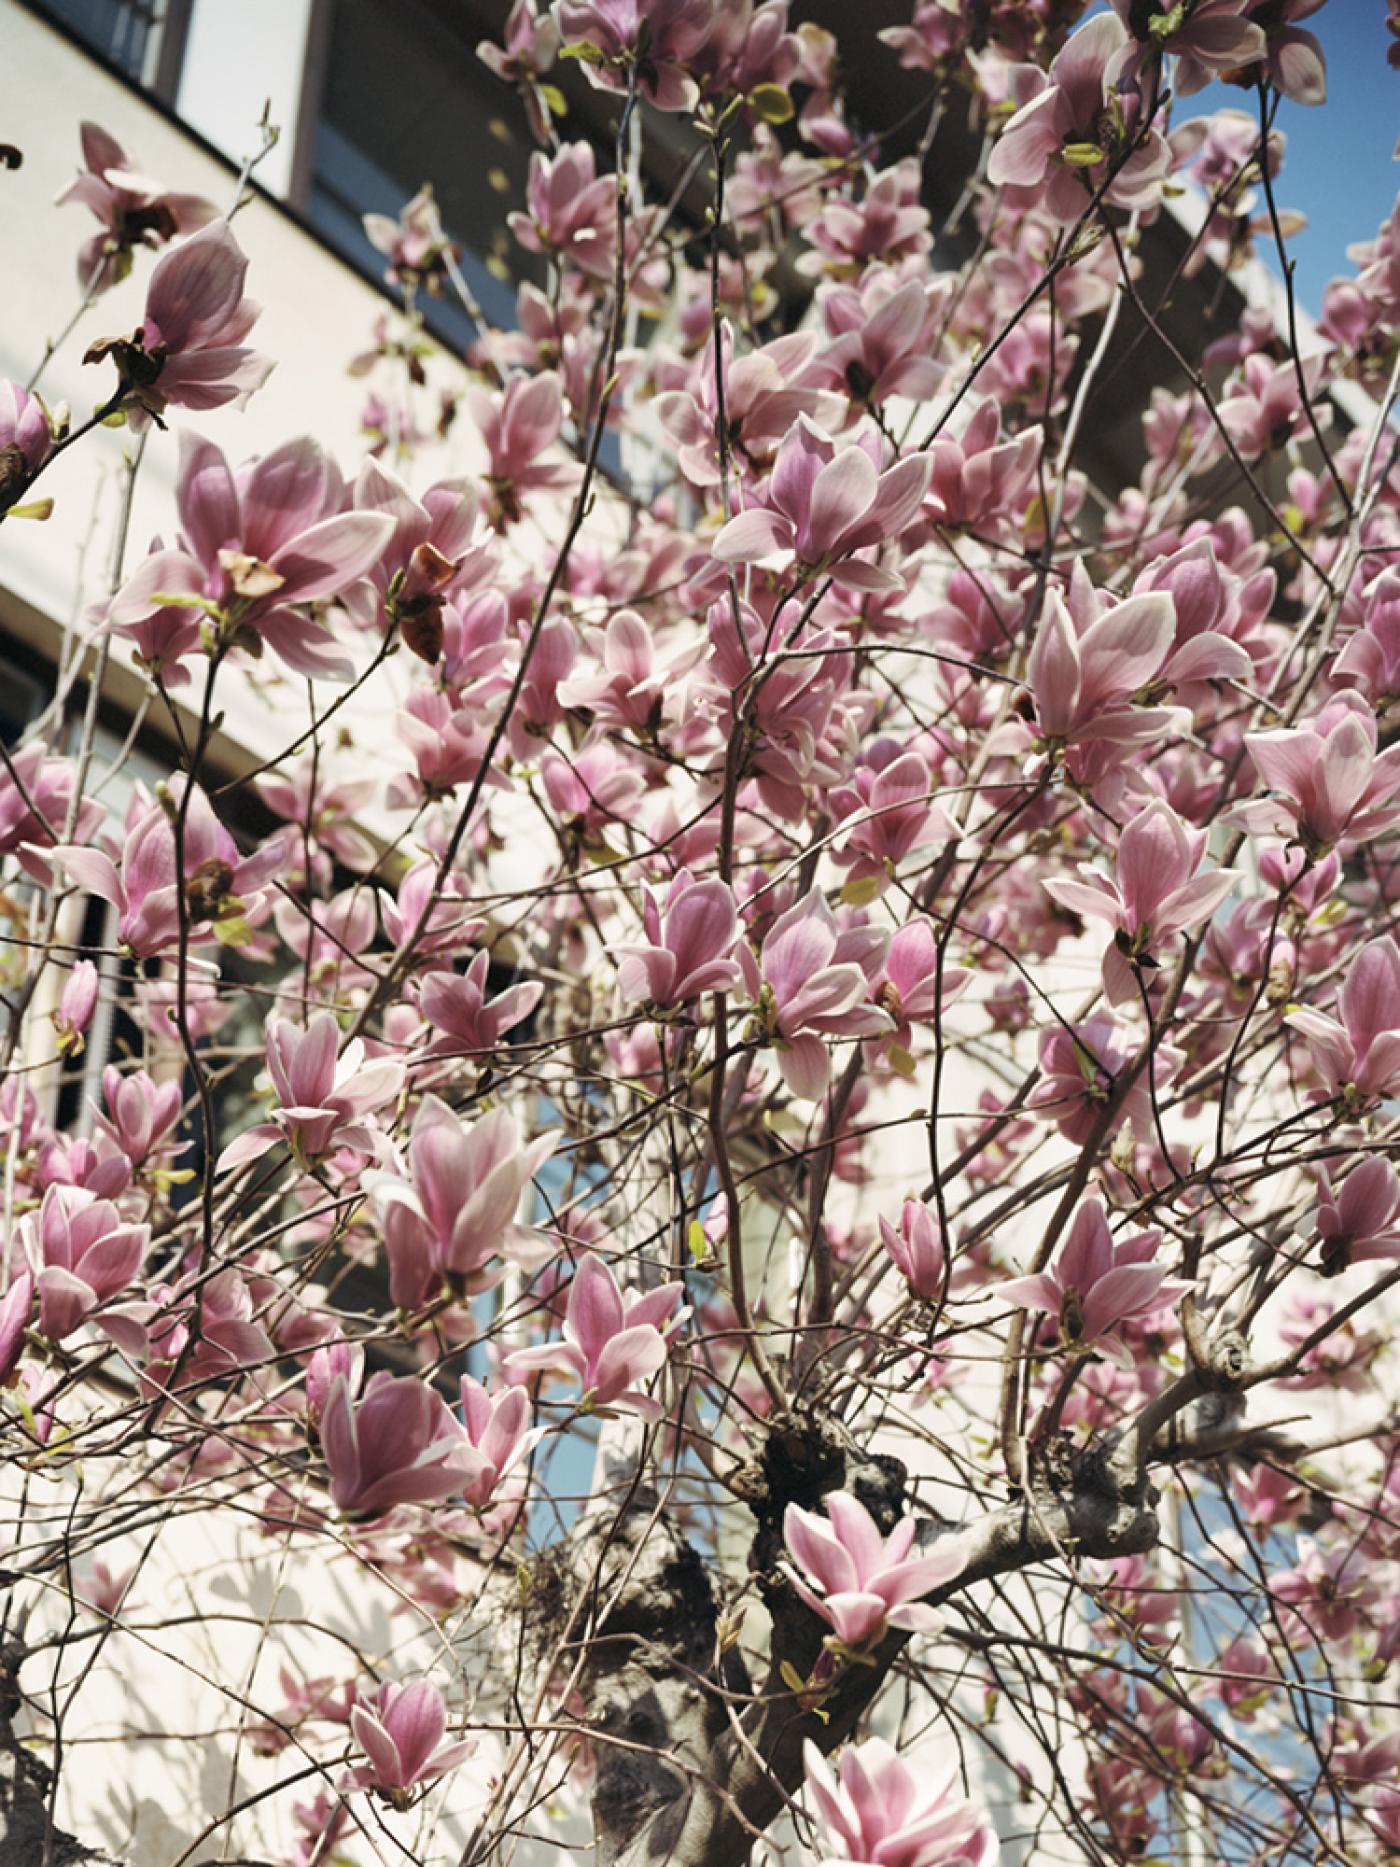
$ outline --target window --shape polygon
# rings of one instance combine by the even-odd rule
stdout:
[[[188,0],[37,0],[38,10],[66,28],[90,50],[126,78],[166,98],[172,94],[188,9]]]
[[[505,269],[520,274],[522,255],[506,230],[506,213],[523,199],[530,146],[511,93],[480,64],[474,47],[488,29],[465,7],[440,0],[334,0],[314,132],[306,215],[312,226],[347,259],[374,278],[382,276],[386,262],[364,235],[360,217],[368,211],[395,215],[426,181],[433,185],[445,230],[461,246],[463,274],[490,321],[508,327],[514,324],[514,286]],[[459,306],[444,300],[422,306],[429,324],[445,339],[462,347],[473,333]]]

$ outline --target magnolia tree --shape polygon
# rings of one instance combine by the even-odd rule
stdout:
[[[0,382],[0,511],[17,524],[64,501],[68,452],[114,424],[128,431],[115,563],[49,709],[3,758],[4,1243],[0,1309],[0,1861],[535,1862],[594,1847],[602,1867],[722,1867],[777,1851],[890,1867],[1089,1861],[1373,1863],[1400,1858],[1400,1430],[1391,1329],[1400,1265],[1399,749],[1385,743],[1400,684],[1400,217],[1329,288],[1315,333],[1291,301],[1188,343],[1142,265],[1184,186],[1202,203],[1168,285],[1284,252],[1281,116],[1326,96],[1312,0],[1113,0],[920,0],[910,24],[840,46],[775,0],[519,0],[486,60],[538,142],[512,230],[525,283],[509,330],[485,322],[428,190],[370,231],[401,301],[350,368],[370,389],[358,462],[300,435],[240,465],[237,404],[276,397],[237,231],[249,172],[224,204],[167,191],[92,123],[54,238],[74,238],[91,398],[82,415]],[[142,673],[167,775],[135,785],[96,734],[104,675],[120,661]],[[922,88],[914,155],[881,153],[907,126],[849,121],[839,71],[882,61]],[[1134,484],[1108,478],[1093,441],[1125,361],[1150,390]],[[280,756],[231,779],[218,757],[256,671],[289,722]],[[983,149],[949,227],[932,221],[923,172],[955,118]],[[124,1786],[156,1745],[175,1846],[134,1842]],[[148,554],[125,536],[135,476],[167,454],[176,506]],[[433,298],[473,320],[464,384],[437,401]],[[613,141],[580,139],[562,87],[587,82]],[[134,330],[102,310],[133,268],[146,292]],[[1224,77],[1238,106],[1192,117],[1191,94]],[[648,152],[658,138],[684,165],[661,188]]]

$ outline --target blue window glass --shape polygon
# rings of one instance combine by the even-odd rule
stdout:
[[[397,0],[392,8],[378,0],[336,0],[315,130],[307,218],[350,261],[371,276],[382,276],[387,261],[367,240],[360,221],[367,211],[394,215],[426,183],[432,184],[446,232],[460,248],[460,264],[466,281],[493,325],[514,325],[514,278],[524,271],[520,250],[508,234],[505,215],[523,199],[530,145],[513,94],[487,71],[475,54],[481,30],[461,9],[432,0]],[[458,304],[446,295],[420,303],[427,321],[440,337],[459,348],[471,340],[471,325]]]
[[[99,57],[132,80],[140,82],[149,76],[148,59],[155,49],[154,36],[164,12],[158,0],[41,0],[41,8],[80,37]]]

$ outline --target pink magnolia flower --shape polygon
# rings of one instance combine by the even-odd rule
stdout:
[[[594,848],[602,843],[609,828],[630,821],[645,789],[645,777],[605,739],[595,739],[569,758],[552,749],[541,759],[540,772],[546,794],[553,809]]]
[[[106,1112],[94,1111],[95,1123],[136,1170],[162,1156],[183,1151],[165,1139],[178,1120],[183,1099],[180,1079],[176,1078],[157,1084],[145,1070],[125,1073],[115,1064],[103,1069],[102,1086]]]
[[[483,923],[469,915],[467,887],[461,874],[455,871],[440,879],[437,862],[428,856],[405,871],[395,898],[382,889],[379,893],[380,914],[386,935],[399,947],[416,934],[416,952],[420,957],[446,951],[456,953],[480,931]]]
[[[1138,1055],[1141,1045],[1131,1032],[1110,1015],[1099,1014],[1068,1028],[1058,1025],[1041,1038],[1039,1061],[1042,1079],[1027,1099],[1027,1109],[1043,1118],[1053,1120],[1067,1139],[1079,1146],[1088,1140],[1114,1090],[1118,1076]],[[1154,1131],[1151,1097],[1146,1069],[1140,1073],[1120,1103],[1118,1121],[1131,1121],[1135,1137],[1146,1140]],[[1157,1046],[1151,1070],[1158,1089],[1171,1080],[1184,1060],[1182,1051],[1164,1042]]]
[[[881,1214],[878,1219],[880,1238],[886,1252],[903,1276],[914,1294],[927,1301],[937,1301],[944,1291],[947,1256],[941,1225],[936,1212],[925,1201],[909,1198],[904,1201],[897,1231]]]
[[[1380,1603],[1385,1592],[1381,1575],[1367,1553],[1350,1539],[1325,1547],[1312,1537],[1300,1536],[1297,1541],[1297,1561],[1294,1567],[1268,1576],[1269,1592],[1294,1611],[1282,1617],[1290,1639],[1302,1646],[1318,1641],[1344,1643],[1369,1621],[1371,1611]]]
[[[535,0],[514,0],[501,32],[502,44],[498,45],[486,39],[477,44],[477,56],[498,77],[517,86],[522,93],[532,134],[541,145],[550,141],[549,110],[540,95],[538,80],[552,67],[560,44],[559,28],[548,12],[536,14]]]
[[[274,814],[307,830],[312,841],[313,863],[322,851],[350,869],[361,873],[374,867],[379,855],[373,841],[355,824],[355,818],[378,795],[379,785],[375,779],[330,781],[322,761],[307,758],[289,774],[278,771],[263,773],[254,781],[258,795]],[[330,883],[332,872],[328,864],[325,870],[326,884]]]
[[[1268,1530],[1297,1519],[1306,1500],[1305,1490],[1292,1475],[1269,1465],[1258,1464],[1248,1472],[1235,1472],[1232,1483],[1240,1514],[1246,1523]]]
[[[957,1539],[948,1538],[929,1555],[910,1556],[918,1527],[913,1517],[902,1517],[888,1537],[882,1536],[872,1516],[854,1495],[835,1491],[825,1496],[826,1517],[789,1503],[784,1518],[784,1538],[789,1553],[801,1567],[803,1575],[784,1565],[792,1585],[810,1608],[830,1624],[840,1645],[855,1652],[876,1644],[890,1626],[904,1631],[928,1630],[939,1624],[933,1609],[918,1599],[954,1580],[966,1566],[966,1551]]]
[[[529,1183],[557,1142],[552,1132],[523,1145],[510,1109],[499,1105],[474,1123],[464,1124],[446,1104],[432,1095],[422,1098],[408,1142],[409,1179],[388,1171],[369,1175],[365,1183],[382,1217],[393,1301],[401,1307],[416,1308],[444,1278],[458,1293],[485,1288],[494,1280],[491,1264],[504,1253],[522,1254],[534,1237],[516,1224],[516,1214]]]
[[[627,71],[635,65],[638,87],[655,107],[666,112],[691,109],[698,100],[698,87],[686,69],[687,61],[705,44],[713,29],[716,11],[711,0],[554,0],[553,16],[566,45],[583,44],[590,48],[583,67],[592,84],[614,91],[627,90]]]
[[[426,185],[402,207],[397,218],[375,212],[363,215],[364,232],[372,245],[390,260],[384,279],[391,284],[425,287],[430,293],[439,290],[448,252],[453,250],[443,230],[432,187]]]
[[[218,209],[210,201],[196,195],[167,191],[161,184],[138,172],[117,140],[94,122],[86,121],[79,125],[84,168],[56,198],[55,205],[76,202],[88,208],[102,225],[79,249],[77,268],[79,282],[89,297],[106,290],[129,275],[134,250],[140,246],[158,249],[177,236],[192,233],[217,218]]]
[[[177,773],[155,800],[138,791],[128,814],[125,840],[117,860],[102,850],[59,844],[49,854],[73,884],[119,908],[118,939],[138,958],[152,957],[177,945],[181,928],[177,889],[183,886],[187,925],[193,938],[206,939],[217,933],[219,924],[244,918],[261,904],[263,891],[282,864],[282,850],[276,842],[244,858],[230,834],[218,820],[205,794],[196,787],[190,794],[183,831],[183,876],[176,878],[173,815],[180,808],[187,780]]]
[[[1223,1703],[1237,1717],[1248,1723],[1268,1700],[1278,1684],[1278,1673],[1275,1663],[1261,1642],[1240,1636],[1221,1652],[1216,1663],[1220,1674],[1215,1686]]]
[[[724,881],[713,879],[696,882],[684,868],[674,877],[661,908],[649,886],[643,889],[643,919],[648,945],[626,945],[613,949],[619,958],[618,987],[624,1001],[643,1000],[666,1010],[687,1004],[707,992],[730,992],[742,982],[741,967],[732,955],[742,932],[732,890]]]
[[[847,407],[846,396],[819,387],[815,377],[822,372],[816,331],[789,333],[736,358],[732,328],[726,322],[720,336],[728,449],[733,468],[755,475],[767,470],[794,421],[804,414],[825,428],[840,425]],[[687,479],[697,487],[718,487],[720,480],[717,432],[718,400],[713,335],[696,358],[683,387],[664,390],[652,404],[664,430],[677,447],[677,460]]]
[[[913,1770],[883,1739],[876,1737],[845,1748],[839,1761],[839,1781],[811,1739],[805,1740],[803,1753],[807,1788],[829,1852],[820,1859],[820,1867],[851,1863],[866,1867],[993,1867],[999,1852],[998,1840],[984,1810],[957,1794],[958,1773],[955,1765],[929,1775]]]
[[[1115,935],[1102,960],[1106,995],[1114,1005],[1139,999],[1137,966],[1146,961],[1156,964],[1161,943],[1187,928],[1210,918],[1232,889],[1238,877],[1233,869],[1197,874],[1209,840],[1208,830],[1190,830],[1166,801],[1158,798],[1136,815],[1122,830],[1117,851],[1115,880],[1081,863],[1081,880],[1047,877],[1040,883],[1056,902],[1076,913],[1108,922]]]
[[[385,513],[394,523],[367,575],[374,602],[365,604],[362,592],[351,591],[346,606],[367,626],[382,627],[385,622],[398,621],[406,645],[421,659],[435,664],[441,656],[445,635],[444,606],[449,592],[462,594],[479,586],[495,567],[494,546],[484,534],[478,536],[479,506],[474,483],[468,479],[439,480],[416,497],[402,480],[374,459],[366,459],[356,479],[352,501],[355,511]]]
[[[1248,14],[1262,26],[1268,40],[1264,61],[1269,80],[1281,94],[1303,105],[1321,105],[1327,101],[1326,61],[1316,36],[1293,23],[1317,13],[1327,0],[1252,0],[1248,0]]]
[[[326,1342],[314,1351],[307,1362],[305,1384],[307,1415],[312,1422],[318,1422],[336,1380],[344,1380],[352,1392],[358,1391],[363,1374],[365,1353],[361,1344],[341,1338]]]
[[[87,350],[84,362],[96,362],[110,355],[117,365],[124,392],[135,420],[161,416],[172,405],[204,412],[234,402],[241,404],[268,379],[274,362],[243,344],[261,309],[242,294],[248,263],[225,220],[216,220],[168,250],[157,263],[148,286],[143,322],[129,339],[101,339]]]
[[[75,766],[70,759],[49,755],[44,745],[36,740],[12,752],[8,766],[0,766],[0,856],[13,855],[28,875],[45,886],[52,885],[52,871],[48,858],[52,848],[63,836],[72,804]],[[82,799],[74,817],[73,836],[82,843],[94,836],[105,815],[104,807],[93,799]]]
[[[822,163],[796,151],[784,152],[775,134],[765,125],[757,125],[753,131],[751,147],[736,153],[728,200],[736,226],[750,227],[776,214],[781,225],[790,230],[806,225],[820,210],[826,173]],[[710,301],[707,294],[692,301],[696,317],[695,342],[712,324]]]
[[[1378,732],[1373,713],[1358,696],[1343,691],[1302,727],[1245,735],[1245,742],[1261,780],[1276,794],[1273,799],[1255,800],[1238,806],[1224,819],[1254,833],[1296,835],[1314,857],[1324,856],[1335,844],[1368,842],[1400,823],[1400,745],[1377,752]]]
[[[1400,570],[1389,569],[1382,572],[1367,592],[1364,625],[1350,638],[1333,664],[1331,675],[1334,686],[1355,688],[1377,707],[1400,697]]]
[[[869,880],[884,888],[906,856],[931,844],[957,841],[961,831],[941,806],[932,800],[933,780],[927,763],[915,752],[905,752],[877,764],[876,757],[887,741],[872,749],[870,760],[855,767],[851,785],[831,793],[831,811],[848,829],[838,859],[851,862],[850,882]]]
[[[1369,943],[1353,961],[1338,996],[1339,1019],[1309,1008],[1290,1013],[1285,1020],[1303,1035],[1329,1092],[1365,1104],[1394,1093],[1400,1078],[1400,949],[1389,935]]]
[[[31,1269],[20,1267],[0,1302],[0,1389],[9,1385],[22,1355],[34,1297],[35,1279]]]
[[[230,1265],[207,1280],[199,1291],[198,1332],[191,1343],[196,1298],[188,1282],[171,1290],[158,1286],[151,1293],[152,1301],[124,1304],[104,1318],[104,1329],[133,1361],[144,1361],[142,1388],[148,1396],[167,1394],[177,1379],[181,1391],[268,1365],[276,1353],[265,1329],[254,1320],[254,1293],[238,1268]]]
[[[1125,1368],[1134,1366],[1132,1354],[1117,1332],[1123,1324],[1139,1320],[1176,1303],[1193,1287],[1192,1282],[1167,1277],[1166,1267],[1152,1262],[1162,1237],[1155,1228],[1114,1241],[1100,1200],[1090,1197],[1079,1206],[1066,1239],[1049,1271],[1011,1280],[999,1287],[999,1295],[1017,1307],[1045,1313],[1056,1320],[1064,1347],[1074,1353],[1098,1350]]]
[[[279,937],[303,963],[308,984],[321,996],[332,997],[349,986],[368,982],[372,975],[357,962],[378,937],[374,900],[364,887],[351,887],[326,900],[296,901],[280,896],[274,907],[274,921]]]
[[[781,443],[763,504],[731,518],[714,540],[714,556],[724,563],[791,560],[803,582],[831,570],[844,586],[877,592],[904,589],[903,578],[855,557],[854,553],[899,537],[916,517],[928,486],[932,463],[926,455],[912,455],[880,471],[881,446],[877,437],[866,435],[850,443],[838,444],[805,416],[800,416]]]
[[[1358,1262],[1400,1257],[1400,1179],[1390,1161],[1381,1155],[1372,1155],[1350,1170],[1335,1190],[1325,1164],[1319,1168],[1317,1229],[1322,1242],[1322,1275],[1336,1275]]]
[[[779,1069],[793,1094],[809,1098],[821,1095],[830,1079],[831,1061],[826,1036],[872,1037],[889,1029],[892,1021],[887,1013],[868,1001],[869,972],[880,965],[887,942],[884,934],[864,926],[841,930],[818,885],[775,920],[763,943],[760,960],[744,942],[737,950],[746,983],[755,1000],[754,1030],[775,1045]]]
[[[493,519],[501,528],[521,520],[525,496],[540,492],[570,493],[577,485],[584,469],[576,462],[545,457],[557,448],[564,415],[562,384],[557,372],[547,371],[537,375],[513,375],[501,394],[469,389],[464,397],[489,453],[488,484],[491,490]]]
[[[751,93],[759,85],[785,86],[797,75],[805,50],[801,35],[788,31],[789,0],[726,0],[726,4],[713,7],[713,27],[703,46],[689,55],[689,67],[708,95],[718,100]]]
[[[330,1493],[338,1512],[359,1517],[376,1516],[401,1504],[435,1502],[458,1493],[472,1475],[472,1460],[464,1455],[464,1432],[440,1396],[425,1382],[414,1377],[395,1377],[383,1371],[372,1375],[359,1401],[353,1400],[347,1379],[335,1379],[320,1414],[320,1437],[330,1475]]]
[[[1108,181],[1110,166],[1139,135],[1140,99],[1133,89],[1118,89],[1117,82],[1133,47],[1121,19],[1106,12],[1080,26],[1053,60],[1047,77],[1028,65],[1015,68],[1021,104],[993,147],[987,173],[992,185],[1037,189],[1036,204],[1060,222],[1074,222],[1085,211],[1093,193]],[[1130,210],[1151,205],[1170,170],[1171,156],[1166,140],[1151,127],[1108,185],[1103,199]]]
[[[99,988],[99,976],[95,964],[89,960],[77,960],[71,969],[63,987],[58,1007],[53,1015],[58,1037],[59,1054],[74,1057],[80,1055],[84,1047],[84,1036],[96,1008]]]
[[[1300,1372],[1284,1378],[1284,1386],[1301,1392],[1323,1390],[1363,1395],[1372,1391],[1375,1381],[1374,1364],[1389,1344],[1389,1335],[1382,1330],[1365,1328],[1356,1316],[1337,1320],[1337,1305],[1311,1287],[1295,1292],[1278,1324],[1279,1339],[1284,1348],[1301,1353]],[[1330,1331],[1317,1340],[1312,1339],[1323,1329]]]
[[[925,511],[943,530],[973,530],[995,536],[1015,529],[1015,517],[1033,494],[1044,434],[1038,426],[1027,426],[1013,437],[1003,438],[1001,409],[994,397],[986,397],[976,402],[959,438],[944,433],[928,449],[933,463]]]
[[[107,611],[107,627],[135,642],[141,661],[162,671],[198,646],[201,628],[215,628],[222,640],[253,637],[266,642],[292,669],[307,676],[345,678],[352,670],[348,656],[308,606],[343,592],[373,568],[394,533],[394,520],[387,512],[342,512],[340,472],[309,436],[292,440],[235,472],[216,445],[188,431],[181,431],[177,487],[181,532],[177,548],[153,550],[116,594]]]
[[[1176,626],[1174,645],[1159,677],[1164,684],[1177,689],[1211,681],[1249,679],[1254,671],[1253,645],[1260,611],[1267,611],[1274,595],[1274,577],[1268,571],[1258,583],[1241,577],[1221,562],[1213,538],[1206,534],[1151,564],[1135,579],[1133,594],[1162,591],[1172,597]]]
[[[419,1010],[438,1035],[424,1053],[430,1058],[476,1054],[486,1057],[497,1048],[505,1034],[529,1016],[543,996],[544,986],[535,980],[516,984],[488,999],[486,993],[491,956],[484,950],[476,954],[464,974],[435,970],[425,974],[419,989]]]
[[[57,1134],[39,1144],[36,1160],[36,1179],[41,1188],[56,1183],[82,1186],[102,1198],[117,1198],[131,1182],[131,1164],[105,1135],[99,1134],[95,1141]]]
[[[501,1479],[538,1443],[544,1429],[528,1429],[530,1406],[527,1389],[514,1385],[492,1396],[482,1385],[466,1375],[460,1384],[466,1445],[462,1457],[468,1471],[461,1489],[466,1504],[479,1511],[486,1510]]]
[[[1244,458],[1250,461],[1279,448],[1302,429],[1306,418],[1298,377],[1298,365],[1291,357],[1286,364],[1276,364],[1270,356],[1256,352],[1243,359],[1238,377],[1219,404],[1218,415]],[[1303,381],[1310,401],[1316,400],[1325,360],[1319,355],[1302,360]]]
[[[292,1867],[321,1867],[335,1856],[335,1844],[347,1838],[351,1831],[352,1818],[348,1803],[337,1793],[322,1788],[311,1801],[291,1804],[294,1828]]]
[[[573,263],[592,278],[610,281],[615,265],[617,210],[617,182],[611,174],[597,175],[594,145],[583,140],[563,145],[552,156],[536,150],[530,157],[527,185],[527,212],[512,211],[506,221],[524,250]]]
[[[1049,591],[1029,663],[1028,678],[1038,732],[1047,742],[1109,743],[1122,748],[1146,744],[1162,737],[1173,716],[1168,709],[1132,705],[1134,696],[1160,673],[1170,651],[1176,627],[1172,598],[1161,591],[1138,594],[1102,611],[1086,584],[1071,589],[1072,609],[1056,590]]]
[[[952,11],[943,0],[915,0],[910,25],[885,28],[878,32],[877,39],[898,52],[902,68],[942,73],[944,60],[961,54],[969,33],[969,24],[962,10]]]
[[[135,1567],[114,1573],[107,1563],[98,1558],[85,1575],[74,1577],[74,1597],[103,1616],[110,1618],[115,1616],[121,1608],[136,1574]]]
[[[316,1163],[343,1146],[371,1153],[376,1142],[361,1120],[394,1099],[404,1084],[405,1068],[392,1058],[366,1062],[364,1043],[357,1037],[340,1052],[341,1025],[332,1010],[319,1010],[302,1027],[284,1018],[271,1021],[266,1034],[266,1064],[280,1104],[272,1121],[245,1131],[221,1154],[216,1171],[226,1172],[260,1156],[279,1139],[286,1139],[299,1163]]]
[[[610,618],[605,631],[591,630],[584,632],[588,648],[601,664],[599,673],[578,672],[559,684],[557,692],[561,707],[586,711],[599,724],[626,728],[643,735],[658,731],[679,680],[703,654],[703,641],[694,641],[666,660],[658,658],[652,630],[637,612],[623,609]]]
[[[877,408],[896,395],[927,401],[944,372],[932,353],[945,295],[922,278],[899,281],[876,268],[855,286],[831,284],[821,292],[821,314],[830,339],[813,358],[813,380],[847,394],[857,407]]]
[[[1324,1725],[1322,1739],[1330,1767],[1347,1784],[1394,1782],[1400,1763],[1400,1732],[1368,1732],[1364,1725],[1341,1719],[1328,1719]]]
[[[445,1744],[446,1714],[441,1694],[426,1680],[406,1687],[385,1681],[370,1703],[358,1702],[349,1714],[353,1733],[368,1761],[353,1768],[345,1779],[347,1786],[371,1789],[397,1809],[408,1808],[411,1798],[408,1792],[451,1771],[476,1749],[474,1739]]]
[[[888,1054],[894,1046],[908,1053],[912,1040],[911,1024],[935,1024],[939,1015],[958,999],[972,981],[972,971],[946,963],[940,977],[937,952],[938,934],[927,916],[916,916],[899,927],[891,938],[882,969],[873,980],[871,995],[874,1003],[894,1021],[894,1029],[880,1040]]]
[[[1372,1830],[1392,1852],[1400,1853],[1400,1787],[1390,1784],[1381,1784],[1376,1789],[1371,1807],[1366,1818]],[[1393,46],[1390,62],[1400,67],[1400,58],[1395,57],[1395,49]]]
[[[908,261],[917,274],[923,269],[919,264],[930,248],[929,213],[920,200],[920,172],[917,164],[904,161],[874,176],[857,200],[847,192],[829,192],[820,211],[803,229],[814,250],[798,256],[798,271],[848,278],[860,276],[872,262],[895,268]],[[826,147],[826,154],[850,154],[851,142],[838,116],[814,121],[811,108],[821,100],[812,98],[803,114],[803,127],[811,142],[822,148],[824,129],[835,130],[834,141],[847,143],[844,150]]]
[[[141,1267],[150,1244],[150,1226],[125,1223],[115,1205],[79,1187],[50,1185],[37,1212],[20,1220],[20,1231],[36,1278],[40,1304],[39,1329],[51,1341],[59,1341],[76,1331],[93,1311],[131,1285]]]
[[[1265,36],[1259,27],[1244,17],[1246,0],[1201,0],[1178,16],[1164,9],[1161,14],[1134,5],[1134,0],[1111,0],[1125,27],[1139,40],[1139,50],[1129,69],[1147,64],[1158,51],[1175,57],[1173,89],[1178,96],[1191,95],[1225,74],[1249,65],[1265,54]],[[1165,16],[1172,28],[1164,34],[1162,27],[1152,24]]]
[[[389,785],[386,800],[391,808],[418,808],[422,802],[451,796],[456,786],[473,782],[481,772],[490,739],[490,721],[476,707],[456,705],[452,692],[430,686],[414,688],[396,722],[396,736],[414,760],[414,772],[397,775]],[[508,781],[493,767],[488,768],[485,783],[499,789]]]
[[[348,1726],[352,1707],[357,1701],[353,1686],[332,1676],[304,1678],[284,1665],[279,1668],[279,1680],[283,1701],[275,1718],[247,1727],[249,1741],[256,1755],[270,1757],[280,1754],[293,1742],[300,1726],[315,1721]]]
[[[48,415],[38,398],[8,379],[0,377],[0,517],[14,509],[17,516],[44,517],[49,511],[48,501],[19,511],[17,505],[30,481],[48,457],[53,441]]]
[[[806,806],[805,785],[815,771],[820,746],[831,730],[838,695],[833,671],[823,661],[834,640],[828,632],[804,628],[788,646],[795,652],[766,666],[764,680],[755,686],[755,740],[752,753],[758,790],[765,804],[791,820],[801,816]],[[764,656],[766,627],[751,606],[740,602],[737,622],[728,598],[712,604],[707,617],[711,648],[708,670],[721,690],[734,691],[751,683],[753,666]]]
[[[1181,1599],[1175,1591],[1160,1587],[1150,1560],[1141,1554],[1086,1564],[1100,1612],[1095,1628],[1097,1637],[1107,1640],[1129,1625],[1142,1645],[1161,1654],[1170,1650],[1180,1634]]]
[[[515,1381],[550,1370],[576,1377],[581,1387],[578,1406],[589,1409],[605,1408],[636,1413],[652,1421],[665,1417],[663,1404],[643,1391],[640,1384],[666,1364],[673,1336],[689,1312],[681,1305],[685,1292],[683,1283],[668,1283],[644,1293],[630,1292],[624,1300],[610,1267],[592,1252],[582,1258],[571,1281],[562,1340],[518,1351],[506,1358],[505,1369]]]

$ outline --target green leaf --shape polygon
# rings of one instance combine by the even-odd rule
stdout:
[[[913,1080],[916,1073],[915,1060],[909,1051],[897,1044],[891,1043],[886,1053],[891,1066],[895,1073],[907,1080]]]
[[[568,107],[567,101],[562,91],[556,85],[545,83],[539,86],[540,94],[552,116],[562,119],[567,115]]]
[[[235,915],[214,923],[214,933],[220,943],[239,948],[252,942],[253,929],[247,920],[240,915]]]
[[[774,83],[764,83],[756,86],[747,96],[747,104],[762,122],[778,125],[791,121],[795,113],[793,101],[785,87]]]
[[[145,599],[154,607],[169,607],[195,609],[203,611],[217,621],[223,622],[223,609],[210,599],[191,593],[156,593]]]
[[[1148,23],[1149,37],[1159,45],[1180,31],[1184,23],[1187,9],[1184,0],[1177,0],[1177,4],[1166,11],[1152,15]]]
[[[881,884],[878,876],[853,879],[842,886],[840,898],[844,904],[856,907],[864,906],[875,900],[881,892]]]
[[[687,1245],[693,1259],[698,1263],[703,1262],[708,1254],[709,1242],[701,1222],[696,1218],[690,1222],[687,1234]]]
[[[569,43],[559,48],[557,55],[560,59],[578,60],[592,64],[603,64],[604,56],[599,48],[587,41]]]

